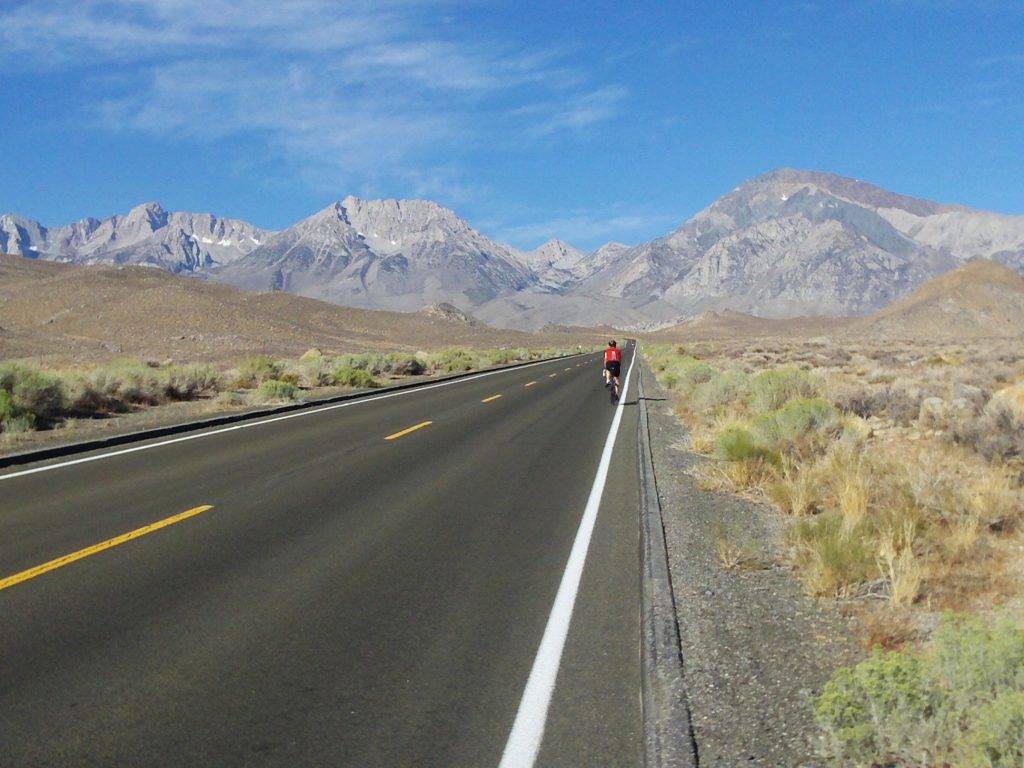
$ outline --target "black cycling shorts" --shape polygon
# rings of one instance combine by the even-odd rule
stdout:
[[[606,363],[606,369],[610,372],[613,377],[618,377],[620,374],[620,361],[610,361]]]

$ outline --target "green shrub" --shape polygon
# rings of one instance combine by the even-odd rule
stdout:
[[[265,381],[278,379],[283,369],[282,365],[268,356],[262,355],[245,359],[237,365],[236,386],[243,388],[253,388]]]
[[[34,415],[23,410],[15,403],[14,398],[6,389],[0,389],[0,431],[11,434],[24,432],[32,429],[34,425]]]
[[[820,394],[820,385],[816,379],[808,373],[797,368],[785,367],[760,372],[750,379],[746,402],[754,412],[763,412],[780,408],[789,400],[795,398],[814,398]]]
[[[712,379],[717,372],[710,364],[692,357],[687,356],[673,359],[666,365],[662,378],[662,382],[668,389],[680,389],[689,390]]]
[[[191,400],[203,395],[215,393],[221,389],[223,384],[223,377],[217,369],[210,365],[196,364],[161,369],[159,378],[163,379],[164,394],[167,399],[176,400]]]
[[[879,650],[860,664],[838,670],[824,688],[814,707],[817,719],[825,735],[828,753],[837,766],[937,765],[964,766],[970,768],[1007,768],[1024,764],[1024,632],[1006,619],[989,626],[978,617],[946,617],[926,648],[887,652]]]
[[[327,386],[333,383],[333,371],[336,363],[322,355],[315,356],[306,354],[297,363],[292,364],[285,372],[295,378],[293,382],[309,388]]]
[[[376,376],[389,372],[392,361],[390,355],[372,353],[368,353],[364,356],[365,360],[364,370],[372,376]]]
[[[474,358],[467,350],[460,348],[449,348],[436,354],[433,359],[434,367],[439,370],[447,372],[460,372],[473,370],[476,366],[476,362]]]
[[[728,461],[763,460],[771,464],[776,464],[780,462],[780,457],[776,452],[759,442],[749,430],[741,426],[732,426],[724,429],[715,436],[715,451],[717,456]]]
[[[1024,764],[1024,691],[1003,691],[990,702],[980,706],[965,737],[961,752],[963,765],[969,768],[1018,768]]]
[[[836,512],[827,512],[816,516],[799,520],[788,534],[793,545],[795,564],[806,589],[813,596],[836,597],[845,595],[878,575],[875,553],[862,528],[847,529],[841,514]]]
[[[827,430],[838,423],[839,413],[830,403],[820,398],[795,398],[787,402],[780,408],[763,413],[753,419],[752,431],[763,444],[778,449],[795,442],[811,432]]]
[[[54,376],[26,366],[15,364],[4,364],[0,369],[0,388],[8,393],[15,413],[7,418],[11,425],[4,431],[13,431],[15,419],[22,419],[21,426],[25,425],[24,417],[29,419],[28,425],[47,426],[58,420],[64,414],[66,399],[61,380]]]
[[[215,367],[205,364],[174,366],[151,365],[130,361],[117,361],[101,367],[82,372],[65,372],[63,376],[67,393],[67,410],[74,415],[84,416],[93,414],[125,412],[133,405],[155,405],[169,401],[185,401],[216,393],[223,387],[223,377]]]
[[[116,384],[116,394],[124,403],[147,405],[154,405],[163,401],[166,397],[166,387],[160,372],[151,366],[130,362],[117,362],[105,367],[105,371]]]
[[[878,649],[866,660],[852,667],[840,668],[825,686],[816,703],[815,714],[829,741],[831,754],[839,765],[871,766],[893,764],[908,752],[920,755],[918,738],[926,735],[920,727],[934,710],[931,694],[925,681],[921,660],[910,651],[886,652]]]
[[[379,386],[379,382],[370,375],[367,371],[343,365],[337,368],[333,373],[333,383],[340,386],[346,386],[356,388],[373,388]]]
[[[727,405],[745,400],[749,384],[749,376],[739,368],[730,368],[713,376],[695,388],[690,398],[691,407],[700,411],[713,411]]]
[[[128,404],[121,391],[122,379],[105,369],[97,369],[80,374],[67,376],[68,408],[73,415],[85,416],[94,414],[123,412],[128,410]]]
[[[255,391],[255,399],[260,402],[288,401],[296,399],[299,391],[297,386],[291,383],[273,379],[269,379],[262,382]]]

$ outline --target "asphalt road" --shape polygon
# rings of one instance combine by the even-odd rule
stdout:
[[[493,766],[501,760],[583,515],[615,411],[599,381],[600,357],[591,355],[478,377],[74,464],[21,475],[33,465],[0,474],[0,766]],[[628,766],[642,763],[639,664],[635,383],[627,397],[579,587],[536,762],[540,766]],[[29,570],[83,549],[76,560],[42,572]],[[168,519],[167,525],[125,541],[125,534]]]

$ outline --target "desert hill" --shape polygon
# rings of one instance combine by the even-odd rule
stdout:
[[[729,310],[714,311],[709,310],[671,326],[646,334],[651,341],[670,342],[685,340],[708,340],[724,338],[732,338],[774,336],[810,336],[834,333],[848,326],[854,321],[850,318],[832,317],[799,317],[786,319],[766,318]]]
[[[909,339],[1006,338],[1024,336],[1024,278],[1014,270],[993,261],[977,259],[924,283],[910,294],[866,317],[802,317],[783,319],[764,318],[728,310],[704,312],[672,326],[645,335],[652,341],[668,342],[733,338],[780,337],[806,337],[822,335],[897,337]]]
[[[151,267],[79,266],[4,255],[0,256],[0,358],[29,358],[54,363],[74,363],[120,356],[183,360],[231,360],[247,354],[297,355],[314,346],[333,352],[391,349],[414,350],[462,344],[480,346],[527,346],[568,345],[589,341],[571,333],[535,334],[503,330],[427,312],[405,313],[348,308],[282,292],[246,292],[230,286],[178,276]]]
[[[851,329],[857,332],[916,338],[935,338],[1003,337],[1024,336],[1024,278],[1014,270],[993,261],[978,259],[928,281],[911,293],[872,315],[855,323]]]

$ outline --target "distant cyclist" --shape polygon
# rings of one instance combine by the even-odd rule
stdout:
[[[620,373],[622,354],[615,340],[610,340],[607,347],[604,352],[604,370],[605,386],[611,390],[611,398],[613,402],[618,401],[620,390]]]

